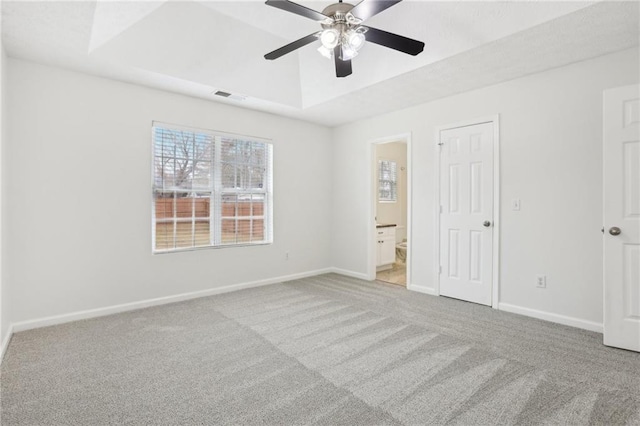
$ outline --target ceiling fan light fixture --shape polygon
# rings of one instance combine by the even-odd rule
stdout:
[[[331,29],[326,29],[321,33],[320,38],[322,45],[327,49],[333,49],[337,45],[340,40],[340,33],[335,29],[329,28]]]
[[[350,60],[354,58],[358,55],[358,50],[352,47],[348,44],[343,44],[341,47],[341,52],[340,59],[344,61],[346,61]]]
[[[365,37],[363,33],[353,30],[355,31],[350,31],[348,35],[347,42],[349,47],[357,51],[361,49],[364,44],[365,40]]]
[[[328,59],[333,59],[333,49],[329,49],[327,48],[323,45],[322,45],[317,49],[320,54]]]

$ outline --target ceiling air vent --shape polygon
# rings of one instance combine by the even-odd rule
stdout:
[[[226,98],[237,101],[242,101],[246,100],[247,97],[242,95],[234,94],[218,90],[219,91],[212,92],[214,95]]]

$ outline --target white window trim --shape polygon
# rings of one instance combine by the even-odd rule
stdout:
[[[394,204],[398,202],[398,174],[397,167],[398,169],[398,164],[395,160],[391,160],[382,158],[379,158],[377,165],[377,193],[378,203],[383,204]],[[380,199],[380,184],[381,180],[380,175],[380,165],[383,161],[385,162],[394,163],[396,168],[395,175],[395,179],[394,183],[396,188],[395,191],[395,199],[391,200],[392,199]]]
[[[151,130],[151,208],[152,254],[156,255],[183,252],[215,249],[269,245],[273,244],[273,152],[274,148],[272,140],[260,137],[186,126],[157,121],[152,121]],[[155,194],[158,190],[155,186],[155,146],[154,127],[162,127],[173,130],[207,134],[213,137],[215,141],[214,147],[215,151],[212,163],[214,177],[211,189],[193,191],[211,193],[209,215],[210,227],[210,246],[184,247],[156,250],[156,225],[157,221],[155,211]],[[267,188],[259,193],[264,194],[265,206],[262,216],[242,216],[243,220],[263,219],[265,226],[265,237],[263,241],[255,242],[231,243],[222,243],[220,237],[222,233],[222,219],[237,219],[237,216],[230,217],[224,216],[216,217],[216,209],[213,208],[214,202],[221,206],[223,193],[253,193],[249,191],[216,189],[215,182],[221,182],[221,167],[215,166],[221,156],[221,142],[222,138],[231,138],[247,140],[268,144],[270,148],[267,155],[267,173],[271,172],[271,179],[266,179]],[[177,218],[175,212],[172,218],[167,218],[166,222],[187,222],[193,220],[193,216],[189,218]],[[188,192],[182,188],[166,189],[166,191],[176,193],[181,191]],[[174,234],[177,229],[174,225]],[[160,218],[160,222],[166,221]]]

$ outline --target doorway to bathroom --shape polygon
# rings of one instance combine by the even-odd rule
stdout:
[[[374,222],[371,263],[370,268],[370,277],[379,281],[406,287],[409,282],[409,238],[410,234],[409,229],[410,177],[409,170],[409,137],[407,135],[374,142],[372,146],[372,186]]]

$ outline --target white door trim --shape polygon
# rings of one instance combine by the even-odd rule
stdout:
[[[447,125],[436,127],[434,138],[434,185],[435,200],[434,207],[435,211],[434,244],[435,261],[434,266],[434,289],[436,294],[440,296],[440,218],[439,209],[441,204],[440,199],[440,135],[442,131],[480,124],[493,123],[494,132],[493,155],[494,171],[493,175],[494,179],[494,207],[493,205],[494,214],[492,230],[493,236],[493,248],[492,301],[491,305],[494,309],[498,309],[499,300],[500,268],[500,169],[499,114],[463,121]]]
[[[368,243],[368,259],[367,276],[369,280],[376,280],[376,254],[374,241],[374,237],[376,226],[375,216],[376,212],[377,192],[375,163],[376,145],[394,142],[403,142],[407,144],[407,230],[407,250],[406,269],[407,288],[412,284],[412,259],[413,255],[412,242],[412,177],[413,173],[412,160],[412,137],[411,133],[404,133],[380,138],[369,141],[369,159],[368,163],[370,188],[369,192],[368,233],[367,239]]]

